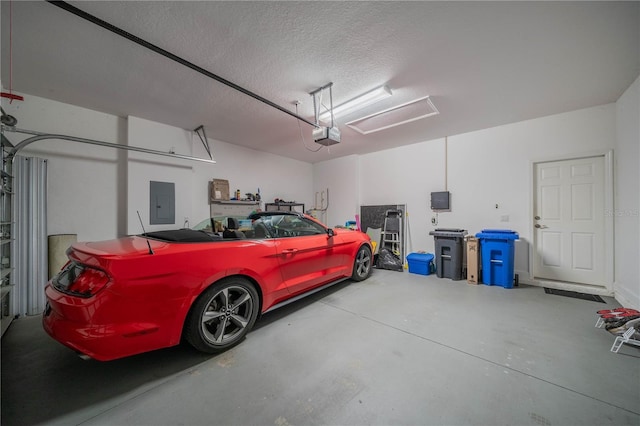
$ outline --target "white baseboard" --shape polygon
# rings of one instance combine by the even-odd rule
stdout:
[[[613,297],[615,294],[604,287],[558,281],[539,279],[531,279],[525,274],[519,276],[519,282],[534,286],[551,288],[553,289],[570,291],[595,295]]]
[[[514,271],[519,277],[519,282],[525,284],[534,286],[545,287],[561,290],[565,290],[597,295],[614,297],[617,302],[624,307],[640,310],[640,296],[632,293],[627,289],[617,284],[613,284],[614,291],[612,292],[603,287],[585,285],[556,281],[552,281],[530,278],[529,271]]]
[[[634,295],[625,288],[614,284],[615,293],[614,298],[624,307],[640,310],[640,296]]]

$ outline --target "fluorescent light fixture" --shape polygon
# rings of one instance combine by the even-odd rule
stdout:
[[[392,94],[391,90],[385,85],[372,90],[364,94],[333,108],[333,114],[334,118],[338,116],[345,115],[358,110],[381,100],[390,97]],[[322,121],[327,122],[331,121],[331,111],[328,110],[319,115],[319,120]]]
[[[431,100],[429,95],[403,104],[392,107],[346,123],[346,125],[360,133],[365,135],[433,116],[440,113]]]

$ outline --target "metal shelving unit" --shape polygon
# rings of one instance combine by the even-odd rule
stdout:
[[[210,202],[210,217],[231,216],[239,216],[246,217],[253,212],[260,209],[260,202],[258,201],[221,200],[214,200]]]
[[[265,203],[265,211],[283,211],[292,212],[296,211],[300,213],[305,213],[305,204],[301,203],[289,202],[279,202],[277,203]],[[301,208],[301,210],[297,210],[297,208]]]
[[[0,152],[2,167],[0,171],[0,206],[2,207],[0,221],[0,310],[1,314],[0,321],[0,326],[1,336],[6,331],[14,317],[14,308],[12,304],[12,294],[13,286],[12,277],[14,260],[12,255],[13,247],[13,221],[12,217],[13,211],[13,187],[12,164],[11,160],[7,158],[8,150],[14,148],[2,131],[1,138],[1,147]]]

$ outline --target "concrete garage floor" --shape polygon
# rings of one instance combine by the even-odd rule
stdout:
[[[605,304],[546,294],[542,288],[529,286],[507,289],[376,269],[370,279],[362,283],[345,282],[263,317],[241,345],[218,356],[205,356],[185,346],[167,349],[111,362],[84,361],[43,333],[38,316],[16,319],[2,340],[2,425],[58,424],[153,425],[372,425],[608,425],[640,425],[640,349],[625,345],[617,355],[610,352],[614,337],[603,329],[595,329],[596,310],[620,306],[610,297]]]

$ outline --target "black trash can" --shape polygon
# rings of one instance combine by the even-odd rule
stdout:
[[[453,280],[461,280],[463,277],[463,257],[464,237],[468,231],[461,229],[437,229],[428,233],[434,236],[436,257],[436,275],[440,278],[449,278]]]

